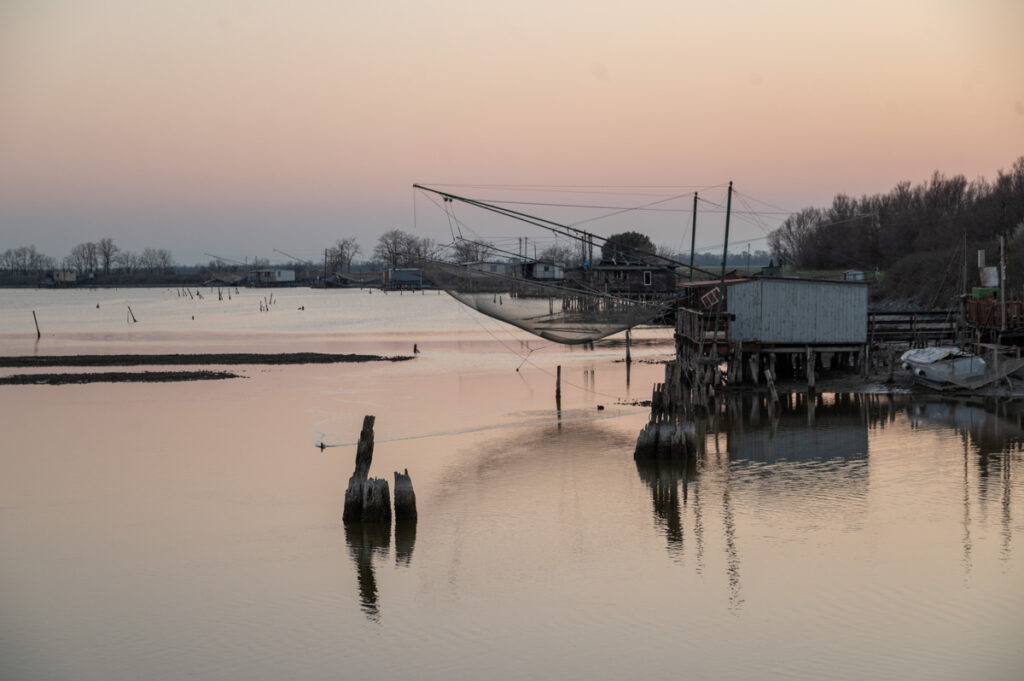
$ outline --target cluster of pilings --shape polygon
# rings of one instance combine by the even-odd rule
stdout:
[[[698,448],[698,440],[694,423],[695,413],[692,386],[677,361],[666,363],[665,382],[655,384],[653,388],[650,420],[638,436],[634,457],[636,461],[665,460],[686,460],[696,455]]]
[[[375,416],[365,415],[357,448],[355,470],[349,481],[344,503],[343,523],[390,524],[392,516],[390,493],[388,482],[385,478],[370,478],[369,473],[374,447],[374,428]],[[414,491],[407,468],[404,473],[395,472],[395,490],[394,509],[396,524],[406,522],[415,522],[417,515]]]

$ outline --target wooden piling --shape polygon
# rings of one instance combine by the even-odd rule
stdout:
[[[813,350],[810,346],[807,346],[806,351],[806,369],[807,387],[809,392],[813,392],[815,389],[815,354]]]
[[[39,327],[37,318],[35,310],[32,311],[32,312],[35,325],[37,333],[37,340],[41,338],[41,333]]]
[[[764,376],[769,390],[769,394],[772,405],[779,401],[774,381],[773,375],[770,369],[764,369]]]
[[[396,523],[406,520],[416,520],[417,514],[415,495],[412,483],[407,468],[404,473],[394,472],[394,506]]]
[[[372,460],[374,445],[374,433],[375,415],[365,415],[357,447],[356,466],[354,476],[364,480],[368,477],[369,470]]]
[[[626,345],[626,351],[625,360],[628,366],[631,362],[631,334],[628,328],[625,333]]]
[[[373,451],[373,427],[375,419],[374,415],[365,415],[356,455],[355,470],[349,481],[344,503],[343,522],[390,523],[391,517],[391,506],[389,486],[387,479],[368,477]]]
[[[561,390],[561,365],[558,365],[556,371],[556,401],[558,404],[560,410]]]

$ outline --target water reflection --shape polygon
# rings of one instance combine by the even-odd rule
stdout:
[[[401,519],[396,518],[395,529],[395,546],[396,550],[395,559],[396,565],[408,567],[410,565],[416,538],[416,529],[417,523],[416,519],[409,519],[405,518]]]
[[[673,559],[684,564],[687,548],[694,553],[698,575],[704,573],[704,545],[720,532],[718,574],[724,576],[730,609],[742,608],[743,536],[749,525],[772,517],[807,535],[833,526],[843,531],[858,531],[867,520],[871,442],[885,429],[898,427],[896,443],[904,430],[932,429],[942,438],[961,437],[963,444],[963,462],[957,466],[963,509],[959,516],[963,574],[970,576],[977,535],[976,523],[988,526],[986,514],[997,508],[1001,561],[1010,561],[1014,528],[1011,475],[1024,449],[1024,404],[995,400],[962,400],[922,395],[792,394],[774,404],[755,394],[720,396],[717,406],[706,419],[696,423],[698,450],[693,458],[636,461],[637,473],[650,491],[655,525]],[[907,459],[927,477],[937,461]],[[882,438],[890,462],[894,460],[893,439]]]
[[[1006,563],[1010,558],[1013,529],[1012,500],[1012,468],[1024,447],[1024,404],[1014,401],[992,398],[972,398],[956,400],[933,398],[917,398],[909,404],[908,413],[912,425],[917,428],[944,427],[954,431],[962,437],[964,454],[962,491],[963,501],[963,563],[965,574],[969,574],[972,566],[971,515],[971,451],[975,453],[976,465],[977,503],[981,511],[981,523],[986,521],[985,513],[993,503],[998,505],[1000,514],[1001,560]]]
[[[380,615],[378,587],[376,581],[374,563],[375,558],[385,557],[389,554],[391,528],[389,523],[347,523],[344,528],[350,555],[356,567],[360,605],[362,609],[371,620],[378,620]]]
[[[642,481],[646,483],[651,490],[655,522],[664,531],[670,552],[682,557],[684,540],[681,514],[680,497],[685,504],[689,490],[689,482],[696,477],[696,462],[694,458],[668,460],[640,459],[636,461],[637,470]]]

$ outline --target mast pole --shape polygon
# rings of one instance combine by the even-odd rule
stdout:
[[[724,286],[728,248],[730,223],[731,205],[731,200],[733,189],[733,184],[731,180],[728,187],[727,202],[727,208],[725,226],[725,243],[723,249],[723,254],[721,268],[721,277],[722,285]]]
[[[713,350],[717,355],[718,339],[718,332],[720,324],[720,320],[726,292],[725,287],[726,263],[727,259],[731,208],[731,200],[733,189],[733,184],[731,180],[729,184],[727,198],[727,206],[725,228],[725,243],[723,249],[723,254],[720,278],[719,295],[715,320],[713,343]]]
[[[693,282],[693,270],[695,250],[695,235],[697,219],[697,214],[698,194],[696,191],[694,194],[692,216],[691,241],[691,249],[689,267],[689,281]]]
[[[1005,212],[1005,200],[1002,204],[1002,213],[1000,239],[1000,290],[1001,312],[1001,332],[1006,332],[1006,296],[1007,292],[1006,279],[1006,235]]]

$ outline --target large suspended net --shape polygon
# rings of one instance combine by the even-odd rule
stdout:
[[[586,289],[576,282],[553,278],[547,281],[528,277],[519,263],[485,263],[455,264],[429,260],[423,267],[425,276],[462,303],[488,316],[510,324],[550,341],[566,344],[588,343],[651,321],[665,314],[671,309],[673,299],[634,299]]]
[[[631,328],[671,317],[683,271],[692,280],[696,271],[703,277],[711,274],[657,253],[648,238],[647,247],[617,243],[607,259],[603,251],[595,254],[595,246],[610,240],[587,231],[501,205],[456,195],[417,184],[414,188],[438,199],[452,234],[452,257],[441,260],[431,259],[421,263],[425,277],[470,308],[551,341],[566,344],[586,344]],[[520,241],[518,251],[504,250],[497,244],[480,238],[464,238],[463,231],[473,231],[453,213],[455,203],[504,219],[528,224],[560,239],[567,239],[578,248],[578,257],[562,253],[539,256],[529,257],[526,237]],[[654,208],[679,196],[650,201],[642,207]],[[630,211],[615,206],[612,216]]]

